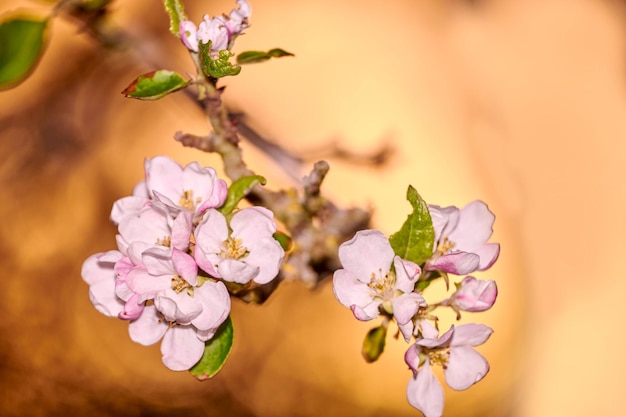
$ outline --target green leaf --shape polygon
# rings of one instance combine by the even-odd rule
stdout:
[[[197,363],[189,370],[191,374],[199,380],[205,380],[211,378],[221,370],[231,351],[233,340],[233,327],[230,315],[219,329],[213,338],[205,342],[205,347],[203,355],[198,363]]]
[[[104,9],[112,0],[74,0],[74,6],[82,10],[89,11],[96,11]]]
[[[225,50],[219,51],[219,56],[215,59],[211,59],[211,40],[207,43],[199,42],[199,53],[201,68],[206,76],[214,78],[220,78],[226,76],[233,76],[238,74],[241,70],[241,66],[233,66],[229,59],[233,55],[231,51]]]
[[[18,16],[7,19],[0,23],[0,90],[11,88],[17,85],[27,78],[30,73],[34,70],[44,50],[45,45],[48,20],[36,17]]]
[[[262,62],[268,60],[272,58],[276,58],[288,56],[294,56],[294,54],[279,48],[274,48],[267,52],[261,51],[246,51],[241,53],[237,55],[236,59],[238,64],[246,64]]]
[[[273,238],[280,244],[282,248],[285,252],[289,252],[293,247],[293,242],[292,238],[288,235],[280,231],[273,234]]]
[[[266,181],[264,177],[256,175],[252,176],[248,176],[240,178],[231,184],[228,190],[227,198],[223,206],[217,210],[226,215],[231,213],[237,206],[240,201],[251,191],[253,187],[259,184],[265,185]]]
[[[389,237],[390,242],[395,254],[406,260],[421,264],[426,260],[432,256],[433,250],[434,238],[435,234],[427,204],[412,186],[409,186],[407,193],[407,199],[413,207],[413,211],[408,217],[398,232]]]
[[[157,100],[169,94],[184,88],[188,86],[190,82],[185,80],[181,75],[175,72],[167,70],[159,70],[141,75],[130,84],[122,93],[127,97],[143,100]]]
[[[384,351],[387,331],[387,327],[381,325],[371,329],[367,334],[365,338],[363,343],[362,354],[366,362],[370,363],[376,361]]]
[[[183,20],[187,20],[187,17],[184,12],[184,8],[180,0],[163,0],[164,5],[165,9],[168,14],[170,18],[170,30],[175,36],[180,37],[180,22]]]

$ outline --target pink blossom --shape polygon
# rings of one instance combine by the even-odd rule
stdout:
[[[212,58],[216,57],[220,51],[232,49],[235,40],[245,29],[249,27],[249,20],[251,12],[250,6],[246,0],[237,0],[238,8],[231,11],[229,15],[225,15],[217,16],[212,18],[208,15],[204,15],[202,20],[197,29],[194,23],[188,20],[184,20],[180,22],[179,34],[182,42],[188,49],[196,53],[199,51],[198,43],[207,44],[211,42],[210,54]]]
[[[157,247],[168,248],[173,247],[180,250],[185,250],[188,248],[193,226],[192,221],[192,213],[186,210],[178,213],[173,217],[168,213],[167,209],[164,205],[157,202],[150,202],[142,207],[138,212],[124,216],[118,227],[119,234],[117,238],[118,247],[122,253],[127,254],[129,245],[134,242],[141,242],[145,243],[147,247]]]
[[[284,251],[280,245],[272,236],[276,231],[276,225],[271,211],[262,207],[249,207],[238,211],[234,214],[229,225],[224,215],[215,210],[209,209],[202,220],[195,229],[195,258],[199,266],[211,276],[240,284],[246,284],[252,281],[258,284],[264,284],[269,282],[277,276],[284,256]]]
[[[438,206],[428,205],[435,232],[435,251],[433,257],[427,262],[426,269],[431,270],[439,270],[459,275],[465,275],[477,270],[482,271],[488,269],[498,258],[500,247],[498,243],[487,243],[493,232],[492,228],[495,217],[483,201],[475,201],[460,209],[452,206],[443,208]]]
[[[405,362],[414,371],[414,376],[409,382],[407,390],[407,397],[410,404],[418,409],[427,417],[438,417],[442,415],[444,402],[442,386],[433,375],[431,365],[438,365],[443,367],[447,385],[456,390],[463,390],[480,381],[489,372],[489,365],[485,358],[471,347],[483,344],[489,338],[492,333],[491,329],[481,324],[464,324],[456,327],[452,326],[447,332],[440,336],[435,328],[429,323],[421,320],[420,327],[422,336],[405,352]]]
[[[188,20],[182,20],[179,25],[179,32],[180,38],[184,45],[190,50],[197,53],[198,51],[198,47],[197,30],[196,25],[192,22]]]
[[[161,348],[165,365],[172,370],[185,370],[193,366],[201,357],[204,347],[204,342],[210,339],[228,316],[230,309],[230,300],[228,291],[222,282],[216,282],[198,277],[196,263],[190,255],[175,248],[171,250],[155,248],[150,248],[142,252],[142,265],[134,268],[127,273],[125,280],[127,287],[139,297],[132,296],[127,303],[134,299],[143,304],[146,300],[153,300],[153,305],[146,305],[141,313],[130,324],[129,330],[132,340],[145,345],[154,344],[163,337]]]
[[[114,267],[116,263],[123,258],[123,253],[114,250],[95,254],[85,260],[82,266],[81,274],[83,279],[89,286],[89,296],[90,300],[96,309],[101,313],[110,317],[114,317],[118,315],[122,312],[124,305],[124,301],[117,296],[115,292],[115,274]]]
[[[478,312],[485,311],[491,308],[495,302],[498,292],[497,287],[495,282],[491,280],[479,280],[471,276],[466,276],[461,282],[460,286],[450,299],[445,301],[445,304],[453,306],[463,311],[474,312]]]
[[[227,30],[225,19],[220,16],[211,18],[207,15],[203,15],[203,20],[199,25],[197,35],[198,40],[204,44],[211,42],[211,56],[216,55],[219,51],[228,49],[228,46],[230,37],[228,29]]]
[[[148,194],[152,198],[162,203],[174,212],[187,210],[200,216],[206,209],[220,207],[226,199],[228,187],[224,180],[218,179],[215,170],[209,167],[202,168],[197,162],[192,162],[184,168],[174,161],[164,156],[158,156],[151,159],[146,159],[145,164],[146,179],[145,184]]]
[[[381,309],[388,314],[393,314],[406,340],[410,340],[413,329],[413,318],[421,307],[425,307],[426,303],[420,294],[413,291],[421,270],[419,266],[412,262],[404,260],[395,255],[387,237],[382,233],[376,230],[364,230],[356,233],[352,239],[342,244],[339,248],[339,259],[344,268],[336,271],[333,278],[333,286],[335,295],[341,304],[350,308],[357,319],[364,321],[373,319],[379,316]]]
[[[238,8],[231,11],[229,15],[225,20],[225,25],[227,29],[230,36],[235,36],[241,34],[245,29],[249,27],[248,21],[250,17],[251,13],[251,8],[246,0],[237,0]]]

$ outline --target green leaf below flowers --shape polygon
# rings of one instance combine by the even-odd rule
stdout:
[[[227,215],[231,213],[237,206],[242,199],[258,184],[265,185],[266,181],[264,177],[256,175],[252,176],[248,176],[240,178],[232,183],[229,188],[227,198],[223,206],[218,209],[222,214]]]
[[[220,327],[214,337],[206,342],[204,352],[199,362],[194,365],[189,371],[196,378],[201,381],[211,378],[221,370],[231,351],[232,347],[234,332],[230,315]]]
[[[379,326],[371,329],[367,334],[365,338],[363,343],[362,354],[366,362],[370,363],[376,361],[384,351],[386,341],[387,329],[383,324]]]
[[[215,79],[224,77],[237,75],[241,70],[241,66],[233,66],[230,60],[233,54],[233,53],[228,50],[223,50],[219,51],[218,58],[213,59],[211,55],[211,40],[207,43],[199,42],[199,51],[200,63],[203,73],[208,77],[215,78]]]
[[[130,84],[122,93],[127,97],[143,100],[156,100],[176,91],[183,89],[189,85],[189,81],[185,80],[181,75],[175,72],[167,70],[159,70],[141,75]]]
[[[262,51],[246,51],[241,53],[237,55],[236,60],[239,65],[246,64],[262,62],[266,61],[272,58],[276,58],[288,56],[294,56],[294,54],[279,48],[275,48],[266,52]]]
[[[175,36],[180,37],[179,29],[181,20],[186,20],[187,18],[184,12],[184,8],[180,0],[163,0],[164,5],[165,9],[168,14],[170,18],[170,30]]]
[[[413,211],[408,217],[399,231],[392,235],[389,240],[395,254],[406,260],[412,261],[417,264],[421,264],[432,256],[434,240],[435,234],[427,204],[413,187],[409,186],[407,193],[407,199],[413,207]]]
[[[30,73],[34,70],[44,50],[46,38],[46,32],[48,19],[29,16],[18,16],[6,19],[0,23],[0,90],[11,88],[17,85],[27,78]]]

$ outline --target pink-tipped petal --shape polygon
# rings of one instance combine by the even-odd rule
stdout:
[[[425,417],[439,417],[443,414],[444,398],[443,389],[438,381],[432,372],[429,362],[426,361],[415,377],[411,378],[408,385],[407,392],[407,398],[410,404],[422,412]]]
[[[465,390],[482,379],[489,372],[489,365],[485,358],[472,348],[468,346],[460,346],[451,348],[449,360],[447,367],[444,371],[447,385],[456,390]]]
[[[200,359],[203,355],[205,344],[198,339],[196,332],[193,326],[187,326],[177,325],[170,328],[164,336],[161,345],[162,360],[166,367],[175,371],[182,371],[187,370],[194,366]]]
[[[386,274],[389,270],[395,255],[387,237],[379,231],[370,229],[357,232],[354,237],[340,246],[338,252],[339,258],[344,269],[348,270],[353,273],[358,280],[365,283],[369,283],[373,273],[379,273]]]
[[[451,346],[461,346],[465,345],[474,346],[479,346],[487,341],[493,332],[493,330],[487,326],[482,324],[468,323],[456,327],[450,343]]]
[[[146,306],[143,313],[137,319],[130,322],[129,327],[129,334],[132,341],[147,346],[154,344],[160,340],[168,329],[169,323],[165,322],[159,314],[154,306]]]

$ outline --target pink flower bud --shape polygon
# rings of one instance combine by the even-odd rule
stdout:
[[[471,276],[467,276],[462,281],[460,287],[453,296],[451,304],[455,305],[461,310],[471,312],[479,312],[487,310],[492,307],[495,302],[498,293],[496,283],[492,280],[479,280]]]

